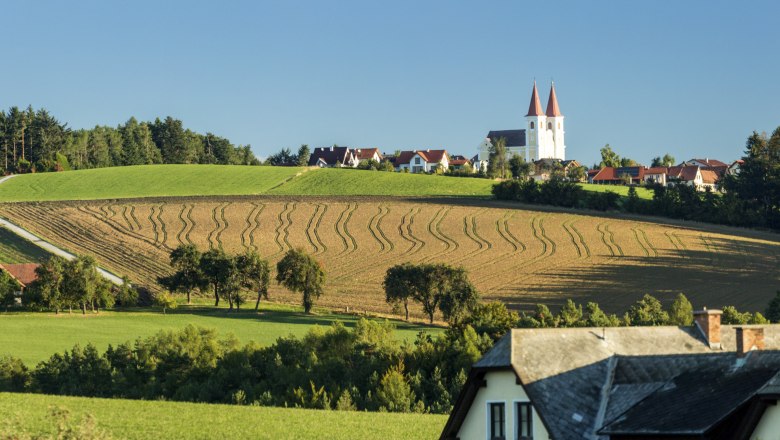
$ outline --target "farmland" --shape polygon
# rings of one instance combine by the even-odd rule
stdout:
[[[780,247],[774,234],[710,226],[658,223],[576,214],[567,212],[518,210],[512,205],[484,200],[359,197],[288,197],[257,196],[245,197],[143,199],[123,201],[20,203],[0,205],[0,214],[71,251],[94,255],[103,266],[155,289],[155,277],[170,272],[166,259],[170,250],[183,243],[192,243],[203,249],[218,246],[231,253],[251,248],[275,262],[290,248],[300,247],[312,253],[324,264],[328,277],[326,292],[318,304],[335,309],[346,308],[388,313],[381,285],[387,267],[403,262],[443,262],[464,266],[485,298],[501,300],[518,309],[541,302],[557,307],[568,297],[580,302],[597,301],[607,310],[621,312],[646,292],[667,301],[681,291],[697,306],[735,305],[741,309],[762,310],[774,294],[780,279],[778,268]],[[299,298],[274,285],[270,296],[278,302],[297,303]]]
[[[347,327],[353,327],[359,318],[354,316],[330,313],[326,310],[319,310],[313,315],[306,315],[297,307],[263,303],[259,313],[249,310],[230,314],[224,309],[217,309],[194,306],[183,306],[164,315],[158,311],[104,311],[98,314],[62,313],[58,315],[51,313],[3,313],[2,318],[2,331],[0,335],[0,356],[11,355],[32,366],[56,353],[71,349],[76,344],[83,346],[90,343],[102,351],[110,344],[114,345],[153,335],[161,330],[179,330],[190,324],[208,328],[216,328],[222,336],[231,333],[242,343],[254,342],[262,346],[271,345],[277,338],[292,335],[301,337],[314,325],[328,326],[337,320]],[[399,322],[395,332],[398,337],[412,342],[419,331],[425,330],[430,334],[437,334],[441,329]]]
[[[440,415],[315,410],[155,401],[141,401],[0,393],[0,411],[3,415],[0,425],[0,438],[17,438],[18,434],[25,433],[34,438],[56,434],[56,422],[50,415],[53,407],[69,410],[72,421],[76,423],[87,413],[95,417],[97,428],[109,434],[111,438],[132,439],[230,438],[275,439],[325,438],[352,439],[378,438],[387,439],[434,439],[438,437],[448,416]]]

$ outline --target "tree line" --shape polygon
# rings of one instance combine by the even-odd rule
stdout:
[[[158,282],[171,292],[186,293],[187,303],[191,303],[191,293],[196,289],[204,293],[211,290],[215,300],[215,306],[219,306],[221,299],[228,301],[229,310],[240,310],[240,306],[246,302],[244,291],[253,291],[257,294],[255,310],[258,310],[262,298],[268,299],[268,289],[270,281],[270,263],[251,250],[239,255],[229,255],[219,248],[211,249],[205,252],[200,252],[195,245],[180,245],[170,253],[170,263],[174,270],[173,274],[158,278]],[[310,313],[316,299],[322,295],[324,290],[325,274],[323,267],[315,258],[300,249],[291,249],[277,264],[276,281],[290,290],[302,294],[302,303],[305,313]]]
[[[210,133],[200,134],[184,127],[182,121],[169,116],[163,119],[158,118],[153,121],[139,121],[133,117],[116,127],[98,126],[91,129],[72,129],[60,122],[45,109],[34,110],[31,106],[26,109],[11,107],[8,111],[0,110],[0,145],[3,155],[0,165],[4,174],[11,173],[42,172],[130,165],[157,164],[185,164],[189,163],[259,165],[259,161],[253,154],[249,145],[234,145],[228,139]]]

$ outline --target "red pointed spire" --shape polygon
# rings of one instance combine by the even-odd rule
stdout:
[[[540,101],[536,84],[535,80],[530,104],[528,114],[525,116],[542,116],[543,114],[542,107]]]
[[[552,83],[546,112],[546,116],[553,117],[562,116],[557,100],[557,98],[554,87],[554,83]]]

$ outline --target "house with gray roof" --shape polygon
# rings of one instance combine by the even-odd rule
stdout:
[[[776,403],[780,395],[780,325],[740,326],[720,325],[721,311],[705,309],[694,313],[695,325],[688,327],[646,327],[513,329],[473,366],[440,439],[482,440],[503,439],[531,440],[566,439],[622,440],[649,439],[780,439],[780,409]]]

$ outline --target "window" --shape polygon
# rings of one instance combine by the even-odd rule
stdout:
[[[490,418],[490,433],[489,440],[506,440],[505,429],[505,404],[501,402],[489,404]]]
[[[550,122],[548,122],[547,128],[550,129],[552,129],[552,123]]]
[[[561,129],[561,124],[562,123],[558,122],[558,129]]]
[[[420,159],[418,156],[416,159],[415,157],[415,162],[416,164],[420,164]]]
[[[533,428],[532,407],[530,402],[516,402],[515,412],[516,416],[516,440],[533,440]]]
[[[531,121],[530,124],[530,128],[533,129],[535,128],[535,125],[533,121]]]

